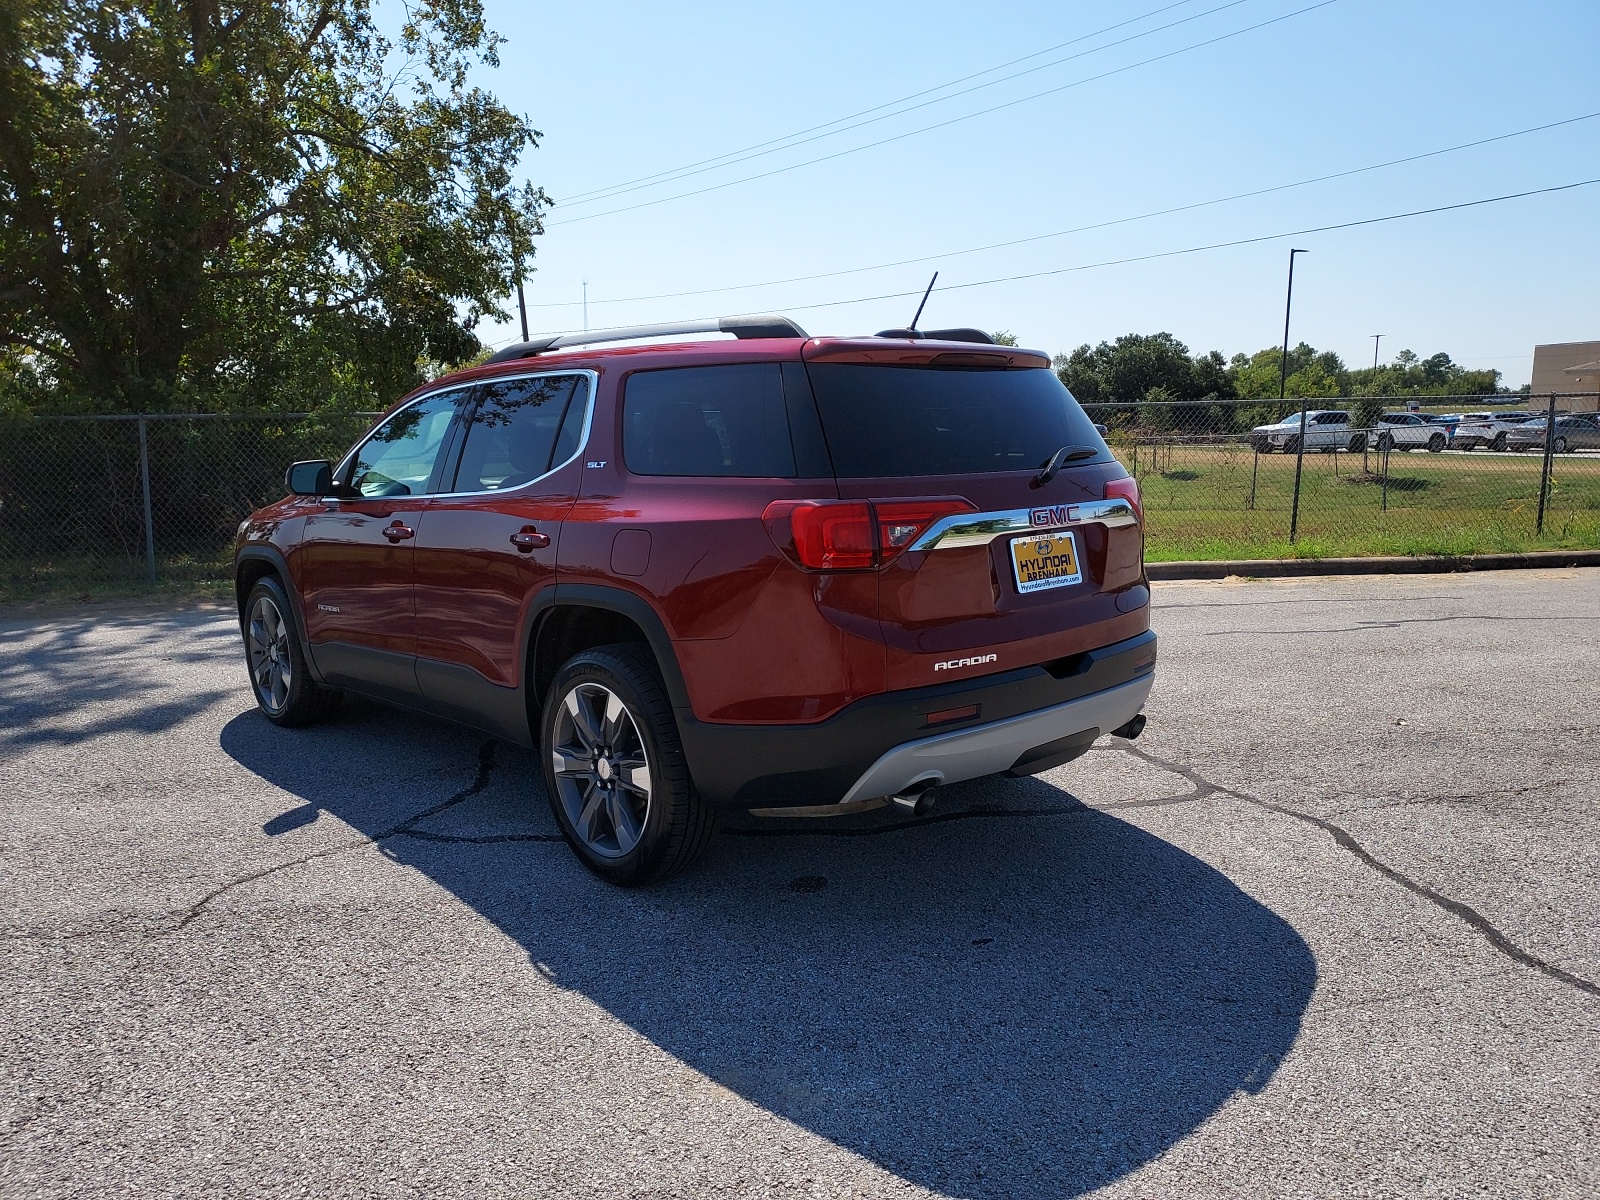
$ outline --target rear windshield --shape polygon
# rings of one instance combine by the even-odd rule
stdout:
[[[848,478],[990,473],[1039,469],[1057,450],[1068,445],[1091,447],[1110,456],[1091,421],[1050,369],[938,368],[814,362],[807,367],[837,477]]]

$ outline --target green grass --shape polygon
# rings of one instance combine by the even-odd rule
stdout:
[[[185,554],[158,557],[157,583],[151,585],[144,560],[131,562],[124,558],[66,557],[0,558],[0,608],[31,608],[129,599],[159,601],[232,600],[231,547],[229,552],[213,556]]]
[[[1244,445],[1116,447],[1122,461],[1139,476],[1147,517],[1147,557],[1152,561],[1297,557],[1462,555],[1600,546],[1600,455],[1557,459],[1542,535],[1536,529],[1541,460],[1533,455],[1393,453],[1390,457],[1387,490],[1373,472],[1382,471],[1379,455],[1367,455],[1368,473],[1362,474],[1362,454],[1308,454],[1303,462],[1298,541],[1288,542],[1295,458],[1281,455],[1256,456]]]

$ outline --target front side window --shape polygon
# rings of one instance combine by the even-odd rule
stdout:
[[[635,372],[625,381],[623,459],[632,474],[652,476],[796,477],[796,463],[785,403],[780,363],[759,363],[693,367]]]
[[[460,389],[426,397],[393,415],[381,425],[357,451],[348,473],[349,486],[363,497],[374,498],[424,495],[458,403],[466,393]]]
[[[494,381],[483,386],[467,426],[461,458],[452,487],[447,479],[443,490],[461,492],[498,491],[518,487],[538,479],[575,455],[588,408],[589,382],[585,375],[560,375]]]

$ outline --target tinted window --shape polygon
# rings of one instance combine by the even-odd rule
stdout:
[[[1092,423],[1052,371],[1045,369],[926,368],[861,364],[819,363],[808,368],[836,474],[846,478],[985,473],[1039,469],[1061,446],[1089,446],[1108,454]]]
[[[495,381],[483,386],[468,426],[453,491],[468,492],[509,489],[531,482],[572,457],[587,405],[588,381],[586,376],[568,375]]]
[[[363,496],[377,498],[424,494],[458,402],[466,393],[459,390],[427,397],[407,407],[385,421],[359,449],[349,469],[348,482]]]
[[[795,477],[795,460],[785,407],[780,365],[772,362],[635,372],[626,379],[624,402],[624,458],[629,471],[641,475],[768,477]]]

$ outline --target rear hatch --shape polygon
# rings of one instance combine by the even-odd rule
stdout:
[[[808,342],[803,354],[842,500],[872,501],[879,539],[879,621],[888,651],[886,684],[891,689],[915,687],[1047,662],[1055,663],[1142,632],[1149,626],[1142,562],[1143,532],[1134,487],[1084,412],[1037,352],[964,344],[864,339]],[[1047,482],[1040,483],[1041,467],[1065,449],[1071,456]]]

